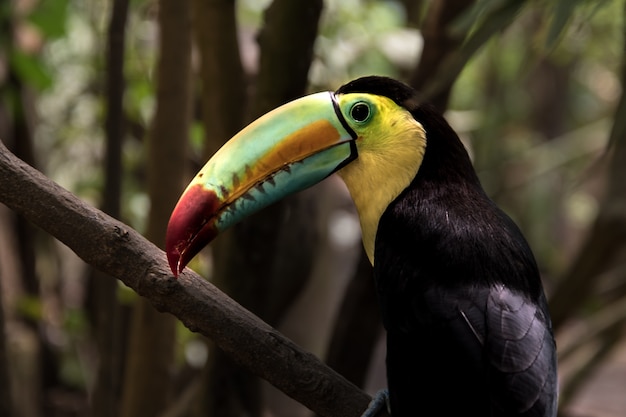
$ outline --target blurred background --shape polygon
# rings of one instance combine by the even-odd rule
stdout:
[[[626,110],[623,96],[626,22],[624,0],[312,0],[304,2],[285,0],[14,0],[0,2],[0,138],[16,155],[85,200],[132,226],[161,247],[169,214],[187,182],[220,145],[251,120],[285,102],[313,91],[332,90],[363,74],[391,75],[412,85],[443,112],[466,144],[487,193],[520,225],[535,252],[549,299],[558,343],[562,417],[614,417],[626,415]],[[0,323],[6,336],[0,340],[0,415],[21,417],[110,416],[162,417],[231,416],[309,416],[311,412],[235,365],[207,340],[187,330],[170,315],[159,313],[129,289],[89,267],[64,246],[0,205]],[[190,266],[246,307],[371,394],[385,385],[383,332],[378,316],[370,267],[362,251],[358,221],[343,183],[333,176],[321,184],[262,211],[219,238]]]

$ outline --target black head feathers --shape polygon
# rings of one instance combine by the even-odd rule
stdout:
[[[387,97],[394,101],[398,105],[402,106],[411,112],[419,106],[421,101],[417,92],[409,86],[401,82],[391,78],[379,76],[366,76],[352,81],[340,87],[335,94],[360,93],[367,93]]]
[[[424,102],[419,93],[411,87],[397,80],[380,76],[366,76],[349,82],[338,89],[335,94],[360,93],[374,94],[387,97],[410,112],[417,121],[421,123],[426,132],[427,142],[426,152],[416,179],[434,178],[445,179],[451,182],[454,177],[477,185],[478,181],[469,157],[465,148],[458,136],[438,110],[428,103]]]

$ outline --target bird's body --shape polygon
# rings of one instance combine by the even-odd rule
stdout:
[[[364,247],[374,267],[374,276],[383,322],[387,332],[387,370],[391,416],[555,417],[557,390],[555,346],[547,306],[534,256],[518,227],[485,195],[461,141],[442,116],[420,101],[415,91],[398,81],[380,77],[366,77],[348,83],[328,97],[320,93],[286,105],[260,119],[234,138],[230,148],[217,154],[197,176],[179,202],[168,227],[168,259],[176,275],[193,255],[223,228],[250,211],[322,179],[338,169],[353,198],[361,221]],[[245,155],[250,139],[279,130],[282,139],[266,139],[252,157]],[[298,126],[289,126],[288,116],[294,116]]]
[[[432,416],[554,416],[556,412],[556,359],[554,342],[547,306],[534,256],[518,227],[485,195],[462,142],[445,119],[428,105],[420,102],[412,89],[391,80],[378,78],[357,80],[337,90],[341,94],[372,92],[388,97],[407,110],[421,125],[425,133],[425,148],[417,171],[408,185],[385,209],[378,222],[374,248],[374,274],[382,317],[387,333],[387,366],[391,413],[395,417],[419,415]],[[345,178],[349,188],[352,179]]]
[[[387,365],[392,416],[414,415],[405,411],[416,401],[424,415],[535,416],[554,416],[555,366],[554,344],[545,300],[532,254],[514,224],[488,200],[476,185],[469,182],[448,190],[411,187],[392,203],[381,219],[375,250],[375,278],[388,341]],[[466,204],[458,204],[466,198]]]
[[[397,417],[416,415],[415,410],[426,416],[553,416],[556,412],[556,356],[547,307],[534,257],[519,229],[484,193],[461,142],[446,122],[425,106],[414,111],[428,133],[426,152],[418,173],[407,189],[393,201],[381,217],[375,244],[375,277],[384,323],[387,330],[387,367],[392,416]]]

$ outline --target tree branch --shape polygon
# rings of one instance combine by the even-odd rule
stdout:
[[[86,262],[120,280],[139,294],[150,300],[157,309],[170,313],[179,318],[185,326],[210,338],[238,363],[322,416],[359,416],[368,404],[369,396],[322,363],[313,355],[303,350],[235,302],[194,272],[187,270],[176,280],[170,273],[164,253],[134,230],[82,201],[16,157],[0,141],[0,201],[64,243]]]
[[[473,6],[474,0],[439,0],[431,3],[423,23],[422,32],[424,39],[424,48],[417,67],[412,75],[410,85],[418,91],[425,92],[437,77],[441,76],[443,64],[458,52],[464,38],[458,34],[451,34],[450,25],[461,15]],[[441,111],[445,111],[451,91],[459,72],[451,76],[435,91],[430,91],[429,101]]]

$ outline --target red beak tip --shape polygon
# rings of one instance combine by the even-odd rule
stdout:
[[[176,252],[171,251],[167,251],[167,258],[170,269],[176,279],[181,271],[182,273],[182,268],[179,270],[180,265],[179,264],[180,255]]]
[[[205,189],[200,185],[194,185],[185,192],[174,209],[169,221],[166,234],[166,250],[168,262],[174,277],[178,277],[193,257],[207,244],[214,238],[217,233],[214,216],[221,204],[214,191]]]

